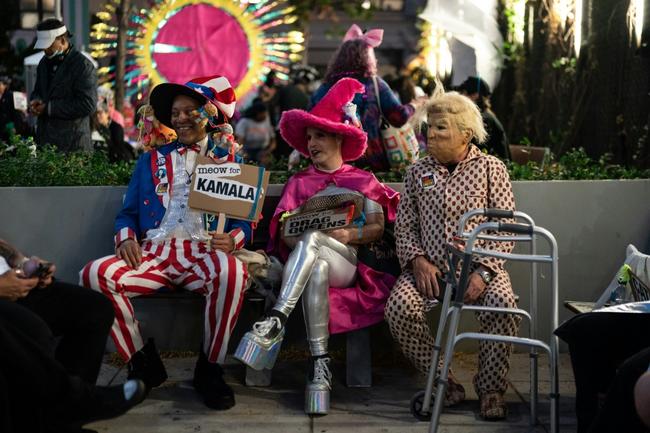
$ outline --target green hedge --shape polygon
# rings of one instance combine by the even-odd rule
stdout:
[[[0,143],[0,186],[82,186],[105,185],[127,185],[135,162],[110,163],[103,152],[86,153],[80,152],[64,154],[49,146],[37,148],[31,137],[25,138],[14,136],[9,144]],[[575,149],[555,160],[554,158],[542,167],[532,163],[521,165],[511,162],[507,163],[512,180],[570,180],[650,178],[650,169],[625,168],[619,165],[609,164],[607,156],[595,161],[588,157],[583,149]],[[304,169],[308,164],[308,160],[303,160],[300,166],[291,171],[286,171],[287,163],[285,158],[270,164],[271,183],[284,183],[295,171]],[[396,170],[377,174],[378,178],[386,182],[401,182],[403,170]]]
[[[629,168],[619,165],[610,163],[611,155],[605,155],[597,160],[590,158],[582,148],[576,148],[556,159],[552,156],[549,162],[542,167],[530,161],[526,166],[507,161],[507,166],[512,180],[582,180],[617,179],[650,179],[650,169]]]
[[[104,152],[84,153],[86,152],[62,153],[52,146],[36,147],[32,137],[24,139],[13,137],[10,144],[0,144],[0,186],[62,186],[123,185],[127,184],[135,163],[110,163],[107,156]]]

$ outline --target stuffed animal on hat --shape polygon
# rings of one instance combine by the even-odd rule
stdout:
[[[138,114],[141,116],[137,126],[139,131],[138,142],[142,144],[143,148],[147,151],[170,142],[176,139],[176,134],[174,130],[160,123],[155,117],[153,108],[149,105],[144,105],[138,109]]]
[[[227,150],[232,160],[234,160],[234,155],[238,153],[241,149],[242,145],[235,140],[234,133],[232,126],[227,123],[223,123],[225,124],[218,125],[216,130],[212,136],[213,140],[217,146],[225,150]]]
[[[208,102],[192,112],[194,119],[195,123],[199,124],[201,127],[205,127],[209,121],[212,121],[214,117],[218,115],[218,109],[212,102]]]

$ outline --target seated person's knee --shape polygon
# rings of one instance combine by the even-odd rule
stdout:
[[[417,320],[423,313],[422,309],[408,299],[402,296],[402,294],[398,292],[393,292],[390,296],[386,304],[384,314],[385,320],[390,323],[395,321],[412,320]]]
[[[325,235],[321,232],[313,229],[309,229],[304,232],[301,237],[301,241],[310,246],[317,245],[322,239]]]

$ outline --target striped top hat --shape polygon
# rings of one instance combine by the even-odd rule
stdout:
[[[224,123],[218,119],[222,115],[227,120],[231,118],[234,113],[236,104],[236,97],[233,89],[227,78],[219,75],[195,78],[184,84],[168,83],[161,83],[153,89],[150,96],[150,104],[154,110],[155,116],[162,124],[171,128],[171,108],[175,97],[181,95],[190,97],[200,102],[202,106],[199,110],[208,120],[209,125],[213,128],[216,124]]]

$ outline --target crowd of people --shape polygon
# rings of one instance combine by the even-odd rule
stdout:
[[[453,241],[460,216],[474,208],[516,209],[511,185],[503,159],[509,156],[502,126],[490,110],[488,84],[472,76],[455,92],[437,88],[433,95],[423,95],[403,81],[394,91],[377,73],[376,47],[382,42],[382,30],[363,31],[354,25],[333,57],[320,85],[315,87],[317,72],[308,67],[295,67],[290,85],[279,86],[271,75],[234,125],[234,138],[225,126],[236,117],[236,95],[227,78],[219,75],[194,79],[184,84],[164,83],[153,88],[148,101],[157,126],[174,131],[175,139],[155,145],[139,156],[121,208],[115,220],[115,253],[89,262],[80,272],[80,286],[54,280],[55,266],[36,257],[26,257],[8,243],[0,240],[0,349],[15,356],[0,357],[0,427],[9,432],[87,431],[81,425],[93,420],[118,416],[143,400],[149,390],[161,385],[168,377],[154,341],[142,337],[130,298],[180,288],[205,296],[204,331],[192,384],[208,408],[225,411],[235,405],[235,394],[224,378],[222,365],[250,277],[242,254],[255,229],[250,222],[229,217],[220,231],[216,217],[188,206],[191,178],[200,154],[218,163],[245,161],[234,150],[238,141],[248,159],[264,165],[272,154],[296,153],[312,163],[288,181],[270,222],[268,251],[285,263],[277,301],[240,341],[234,356],[253,369],[272,368],[280,350],[288,318],[301,300],[310,352],[304,411],[312,416],[329,413],[332,378],[328,341],[331,334],[363,328],[387,320],[393,337],[409,361],[424,374],[430,370],[433,342],[426,315],[439,301],[441,275],[449,270],[444,246]],[[99,96],[91,63],[71,45],[65,25],[55,19],[40,23],[36,47],[45,51],[29,110],[38,119],[37,138],[65,150],[101,148],[115,161],[134,158],[109,95]],[[490,421],[507,417],[505,398],[511,348],[507,343],[480,342],[478,370],[472,382],[479,397],[479,416]],[[400,194],[380,182],[372,172],[389,168],[379,129],[382,115],[394,127],[412,123],[424,135],[424,155],[406,169],[404,193]],[[516,300],[503,259],[474,259],[463,302],[514,309]],[[326,231],[311,229],[293,235],[282,229],[287,219],[302,212],[327,209],[352,203],[349,225]],[[128,382],[114,387],[95,386],[108,333],[128,368]],[[517,316],[483,312],[476,315],[482,332],[516,336],[519,324]],[[388,226],[395,226],[397,270],[384,266],[371,245],[390,238]],[[465,387],[451,373],[444,405],[451,406],[465,400]],[[490,240],[483,247],[509,253],[513,243]],[[630,416],[647,415],[640,403]],[[626,383],[634,383],[640,375],[638,367]],[[639,399],[647,398],[645,388],[638,388]],[[636,363],[647,364],[646,351]],[[90,116],[97,136],[92,141]],[[469,225],[469,229],[484,221],[478,218]],[[644,428],[640,417],[634,428]],[[581,421],[580,431],[591,428]]]
[[[242,106],[238,105],[236,114],[229,121],[235,129],[235,135],[241,147],[238,152],[246,161],[265,166],[288,158],[292,167],[301,158],[286,142],[279,132],[279,120],[284,112],[293,109],[308,109],[314,106],[338,79],[351,76],[365,85],[363,96],[357,95],[354,100],[363,129],[368,135],[368,150],[354,165],[382,172],[391,168],[381,136],[382,122],[400,128],[410,120],[418,105],[434,89],[426,87],[426,91],[412,80],[418,73],[405,71],[380,77],[378,73],[380,68],[373,50],[382,43],[383,31],[378,29],[363,33],[355,24],[347,33],[322,76],[313,66],[293,64],[289,73],[289,82],[281,82],[272,70],[254,95]],[[62,22],[56,19],[47,19],[38,25],[37,32],[48,32],[48,37],[37,42],[36,49],[43,49],[45,55],[38,65],[35,87],[30,93],[27,111],[17,110],[12,97],[12,79],[0,75],[0,140],[8,143],[10,135],[34,135],[37,145],[50,144],[65,152],[82,150],[104,152],[111,162],[132,160],[146,149],[139,140],[142,134],[134,125],[138,125],[139,115],[130,122],[115,108],[113,91],[105,85],[97,87],[97,76],[91,61],[73,45],[70,33]],[[480,107],[489,138],[484,144],[475,143],[483,150],[504,160],[509,158],[507,140],[502,125],[491,110],[489,85],[479,77],[470,77],[456,89],[469,97]],[[419,151],[426,152],[426,142],[424,134],[418,134]],[[142,102],[132,101],[137,109]]]

